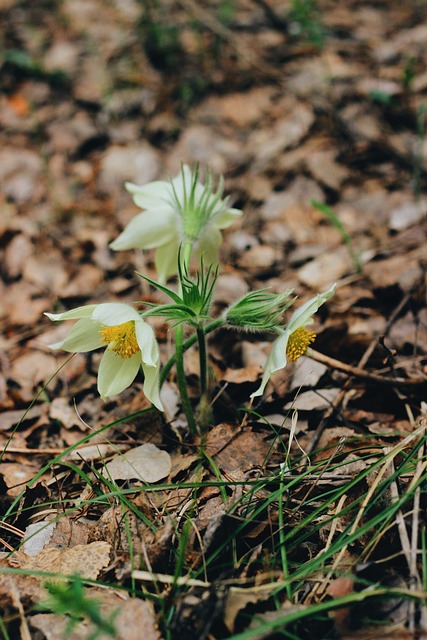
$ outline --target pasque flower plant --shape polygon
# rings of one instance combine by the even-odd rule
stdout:
[[[283,322],[283,314],[295,301],[290,289],[278,295],[265,289],[250,292],[231,305],[217,318],[212,317],[211,310],[219,268],[214,264],[222,237],[221,230],[229,226],[243,212],[228,205],[228,198],[223,198],[223,180],[215,190],[212,174],[207,171],[204,185],[199,180],[199,169],[182,165],[179,175],[170,181],[157,181],[140,187],[129,183],[125,186],[143,211],[134,218],[111,245],[114,250],[135,248],[156,249],[155,260],[157,281],[139,273],[150,284],[169,297],[170,302],[161,304],[147,303],[142,311],[124,303],[108,303],[84,306],[59,314],[46,314],[51,320],[78,320],[64,339],[50,347],[71,352],[85,352],[105,347],[98,373],[98,391],[105,398],[119,393],[132,384],[140,369],[144,377],[144,394],[161,411],[160,388],[172,366],[176,364],[176,378],[183,408],[190,431],[194,434],[208,427],[210,414],[206,335],[218,328],[255,332],[273,332],[278,336],[267,359],[261,383],[251,397],[261,396],[272,373],[286,366],[288,361],[295,361],[306,352],[316,335],[306,328],[313,320],[313,315],[333,294],[334,286],[310,299],[292,314],[288,323]],[[184,362],[184,351],[197,341],[199,350],[200,383],[200,400],[198,410],[194,410],[187,391]],[[162,317],[169,322],[175,338],[175,352],[160,372],[159,348],[153,330],[146,320],[150,316]],[[166,287],[167,277],[175,273],[178,279],[178,289]],[[190,266],[192,255],[199,257],[199,268],[192,272]],[[184,324],[193,333],[184,343]]]

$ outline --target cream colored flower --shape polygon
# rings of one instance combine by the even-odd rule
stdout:
[[[143,320],[135,309],[129,305],[121,303],[107,303],[103,304],[82,306],[68,312],[56,314],[45,313],[53,321],[77,319],[78,320],[69,333],[62,341],[50,345],[50,348],[81,353],[91,351],[102,347],[106,347],[100,363],[98,374],[98,391],[103,398],[118,394],[131,385],[141,367],[144,375],[144,394],[158,409],[163,410],[159,394],[159,379],[160,359],[158,345],[152,328]]]
[[[159,281],[164,283],[168,277],[177,273],[177,262],[179,246],[186,242],[194,243],[197,258],[203,255],[205,264],[213,263],[216,259],[222,238],[220,230],[229,226],[243,211],[228,207],[227,199],[222,199],[222,181],[219,188],[215,193],[212,176],[208,171],[205,186],[198,182],[198,169],[192,171],[187,165],[183,165],[179,174],[170,181],[155,181],[142,186],[126,183],[127,190],[132,194],[135,204],[145,210],[132,219],[120,235],[109,245],[113,250],[144,249],[156,249],[155,258],[155,265]]]
[[[322,304],[328,300],[334,293],[336,285],[332,285],[326,292],[316,295],[299,308],[293,313],[285,330],[280,330],[280,335],[273,345],[264,368],[264,372],[260,387],[250,397],[261,396],[270,378],[271,374],[285,367],[289,359],[293,363],[306,352],[308,347],[314,340],[316,336],[313,332],[307,330],[305,327],[313,322],[313,316]]]

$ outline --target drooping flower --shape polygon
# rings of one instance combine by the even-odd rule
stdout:
[[[160,358],[158,346],[153,329],[140,316],[132,306],[121,303],[105,303],[103,304],[82,306],[67,312],[57,314],[45,313],[53,321],[77,319],[77,323],[72,328],[68,335],[60,342],[48,346],[53,349],[62,349],[66,351],[82,353],[105,347],[98,371],[98,391],[103,398],[118,394],[131,385],[141,367],[144,375],[144,394],[158,409],[163,410],[159,394],[159,372]]]
[[[335,284],[326,291],[313,297],[304,304],[293,313],[285,329],[277,329],[280,333],[279,338],[274,342],[270,353],[265,364],[264,371],[260,387],[250,397],[261,396],[270,378],[271,374],[285,367],[288,361],[294,362],[306,352],[309,346],[315,339],[316,335],[305,327],[313,322],[313,316],[322,304],[328,300],[333,294],[335,290]]]
[[[201,184],[198,180],[199,174],[198,169],[191,170],[187,165],[183,165],[179,174],[170,181],[155,181],[142,186],[126,183],[127,190],[132,194],[135,204],[145,210],[132,219],[123,231],[110,245],[113,250],[144,249],[156,248],[155,265],[159,281],[164,283],[169,276],[177,273],[177,262],[179,246],[188,242],[195,246],[196,257],[203,255],[206,264],[213,263],[216,259],[222,238],[220,230],[230,226],[235,218],[241,215],[242,211],[228,206],[228,198],[223,199],[223,179],[215,192],[213,176],[208,170],[206,176],[206,185]]]

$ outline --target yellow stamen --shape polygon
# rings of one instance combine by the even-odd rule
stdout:
[[[304,354],[309,346],[316,338],[316,334],[307,330],[306,328],[300,327],[293,332],[289,337],[286,349],[286,353],[287,357],[291,362],[295,362]]]
[[[140,350],[137,340],[135,330],[135,321],[127,321],[129,322],[114,326],[106,326],[100,331],[102,342],[107,343],[114,352],[123,359],[129,358],[138,351]]]

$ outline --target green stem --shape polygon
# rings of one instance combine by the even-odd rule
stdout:
[[[173,366],[176,362],[176,355],[173,355],[167,362],[162,369],[160,374],[159,385],[160,390]],[[222,326],[225,322],[223,318],[218,318],[203,328],[205,336],[209,333]],[[184,352],[194,344],[195,344],[198,338],[197,332],[189,338],[183,343],[182,347]]]
[[[184,244],[182,254],[183,261],[184,267],[188,270],[190,262],[193,247],[193,243],[192,242],[187,240]]]
[[[176,327],[175,334],[175,354],[177,381],[178,387],[183,409],[186,416],[190,432],[193,436],[197,435],[198,431],[196,422],[188,393],[185,376],[184,359],[183,326],[184,325],[180,324]],[[186,241],[183,248],[182,258],[185,270],[187,269],[191,258],[192,248],[192,243]]]
[[[200,323],[197,328],[197,338],[199,349],[200,384],[200,396],[202,397],[206,394],[207,390],[207,361],[206,342],[204,328]]]
[[[175,333],[175,350],[176,364],[177,382],[183,409],[186,416],[190,432],[195,436],[198,432],[198,431],[194,415],[190,400],[188,394],[185,376],[184,362],[183,329],[182,323],[177,326]]]
[[[196,336],[197,335],[199,350],[200,389],[200,398],[197,410],[197,421],[201,432],[205,432],[212,419],[210,401],[208,390],[208,369],[207,364],[206,341],[204,329],[201,322],[197,328]]]

